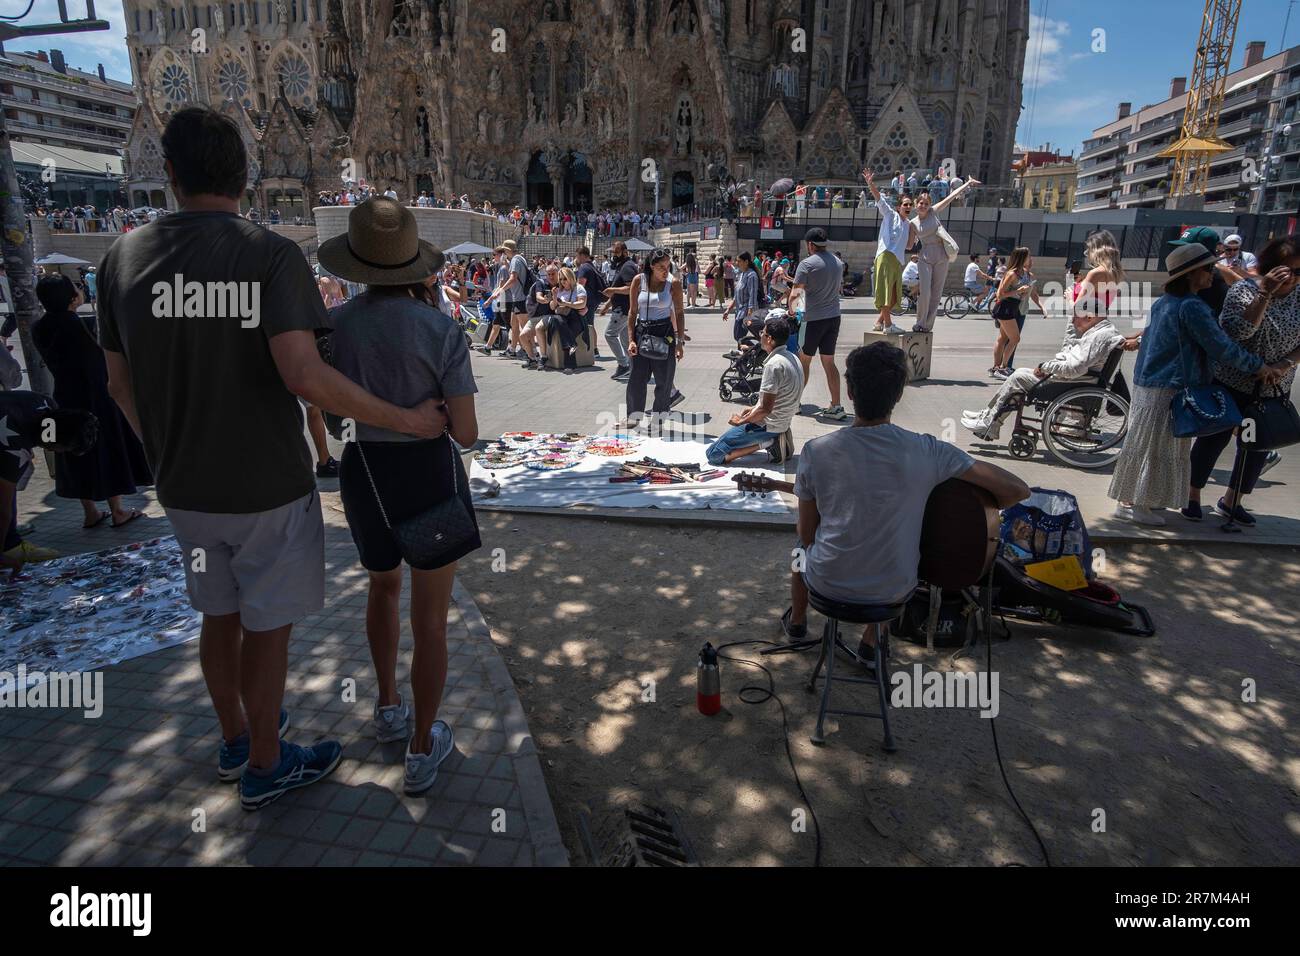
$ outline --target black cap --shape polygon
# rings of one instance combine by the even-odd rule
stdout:
[[[826,230],[820,227],[814,227],[806,232],[803,240],[817,246],[825,246],[828,241]]]

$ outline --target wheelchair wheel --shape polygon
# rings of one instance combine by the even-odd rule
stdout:
[[[1022,459],[1029,459],[1035,454],[1037,446],[1036,441],[1027,435],[1015,434],[1011,438],[1008,444],[1008,451],[1014,457]]]
[[[1113,392],[1097,387],[1084,387],[1061,394],[1050,403],[1043,415],[1041,430],[1048,454],[1064,464],[1087,470],[1103,468],[1118,457],[1127,429],[1129,418],[1129,403]]]

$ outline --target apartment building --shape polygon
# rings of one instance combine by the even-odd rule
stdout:
[[[107,78],[101,64],[94,73],[68,67],[61,50],[53,49],[47,52],[15,53],[0,50],[0,101],[11,140],[21,143],[62,147],[120,158],[135,115],[137,99],[131,84]]]
[[[1266,58],[1264,40],[1246,44],[1241,68],[1228,75],[1217,134],[1234,148],[1212,157],[1205,199],[1206,212],[1281,212],[1295,209],[1300,187],[1300,124],[1287,136],[1280,130],[1300,112],[1300,45]],[[1096,129],[1084,143],[1078,159],[1078,180],[1074,211],[1089,211],[1108,208],[1156,208],[1166,206],[1175,160],[1158,155],[1179,138],[1188,95],[1186,77],[1174,77],[1166,100],[1134,111],[1131,103],[1120,103],[1116,120]]]

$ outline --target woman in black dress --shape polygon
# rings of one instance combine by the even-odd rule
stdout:
[[[98,441],[84,456],[56,455],[56,492],[60,497],[80,499],[85,513],[84,528],[93,528],[110,519],[113,527],[120,527],[141,516],[141,511],[123,506],[121,496],[136,493],[139,487],[153,485],[153,478],[141,444],[107,390],[107,371],[102,351],[98,343],[94,316],[77,315],[76,310],[83,300],[79,289],[64,275],[48,275],[37,281],[36,294],[46,312],[32,327],[33,342],[54,378],[54,399],[60,408],[90,410],[98,419]],[[99,501],[107,501],[110,511],[100,511]]]

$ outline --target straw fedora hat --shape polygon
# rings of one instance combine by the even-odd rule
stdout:
[[[1166,256],[1166,268],[1168,275],[1171,280],[1214,263],[1217,259],[1215,254],[1198,243],[1191,242],[1178,246]]]
[[[346,280],[369,285],[401,285],[422,282],[443,268],[445,255],[419,236],[413,214],[399,202],[383,197],[375,197],[355,206],[349,216],[347,233],[324,241],[317,251],[318,262],[330,273]]]

